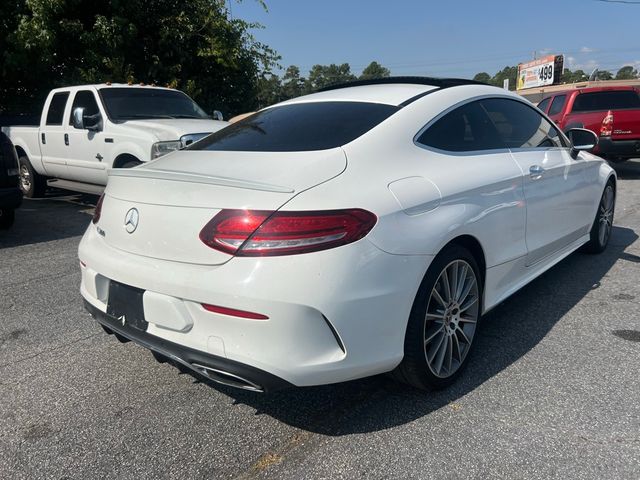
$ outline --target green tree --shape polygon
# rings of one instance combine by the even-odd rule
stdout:
[[[573,72],[569,69],[564,69],[563,73],[561,77],[561,83],[575,83],[588,80],[589,77],[583,70],[579,69]]]
[[[101,82],[141,82],[167,85],[184,90],[207,110],[220,109],[227,115],[254,109],[257,105],[258,90],[262,78],[270,73],[279,58],[273,50],[257,41],[249,32],[260,26],[230,17],[225,0],[129,0],[125,1],[85,0],[15,0],[3,3],[2,9],[8,8],[7,3],[21,5],[14,16],[16,28],[11,31],[11,18],[7,27],[3,21],[0,36],[6,44],[0,81],[0,109],[34,108],[51,88],[73,84]]]
[[[263,108],[279,102],[283,100],[282,85],[279,77],[274,74],[264,74],[258,81],[257,103],[256,108]]]
[[[514,91],[516,87],[517,71],[517,66],[505,66],[502,70],[498,72],[493,76],[491,80],[491,84],[497,86],[502,87],[504,79],[509,79],[509,89]]]
[[[637,69],[636,69],[631,66],[624,66],[619,69],[615,77],[616,80],[625,80],[634,79],[638,78],[638,73]]]
[[[348,82],[356,79],[356,76],[351,73],[350,66],[347,62],[340,65],[332,64],[327,66],[321,65],[314,65],[309,73],[309,74],[305,87],[306,92],[312,92],[324,87],[335,84]]]
[[[370,79],[385,78],[390,76],[390,70],[373,60],[363,71],[359,78],[359,79],[364,80]]]
[[[292,65],[287,68],[282,79],[282,93],[283,99],[288,99],[297,97],[303,94],[306,80],[300,75],[300,70],[296,65]]]
[[[589,76],[588,74],[581,69],[579,69],[573,72],[572,81],[574,83],[588,80]]]
[[[606,70],[598,70],[596,74],[596,79],[599,80],[611,80],[614,78],[612,73]]]
[[[492,78],[488,73],[484,72],[481,72],[476,74],[473,78],[474,81],[482,82],[483,83],[490,84]]]

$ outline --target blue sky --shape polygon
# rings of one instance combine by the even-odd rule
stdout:
[[[393,75],[421,75],[469,77],[482,70],[492,74],[504,67],[532,59],[534,50],[538,56],[552,53],[565,54],[565,66],[572,69],[581,68],[589,72],[596,67],[615,71],[624,64],[632,64],[640,69],[640,4],[607,3],[596,0],[540,0],[536,2],[523,0],[446,0],[442,1],[396,0],[390,1],[366,0],[266,0],[268,13],[255,0],[230,1],[233,16],[261,23],[266,28],[253,32],[257,39],[275,49],[282,57],[281,64],[285,67],[292,64],[299,66],[304,76],[313,64],[350,63],[353,72],[357,74],[373,59],[391,69]]]

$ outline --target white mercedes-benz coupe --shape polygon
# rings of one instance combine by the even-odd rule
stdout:
[[[540,110],[511,92],[470,81],[408,77],[356,82],[287,101],[262,110],[185,148],[133,169],[114,169],[79,248],[82,277],[81,291],[87,309],[107,332],[150,349],[156,358],[196,372],[218,382],[257,391],[340,382],[386,372],[414,386],[428,390],[444,387],[455,379],[468,361],[482,315],[581,246],[592,252],[603,252],[611,234],[616,192],[616,175],[606,162],[586,152],[598,142],[595,133],[575,128],[565,136]]]

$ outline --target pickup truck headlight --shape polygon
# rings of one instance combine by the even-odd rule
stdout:
[[[152,160],[167,154],[173,151],[181,149],[181,141],[164,141],[152,144],[151,155]]]

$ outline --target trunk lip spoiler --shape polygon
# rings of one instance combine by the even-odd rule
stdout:
[[[141,167],[126,169],[111,169],[107,172],[109,176],[142,178],[206,184],[271,192],[278,193],[295,193],[295,189],[288,187],[264,183],[233,178],[184,172],[172,170],[156,169],[152,169]]]

